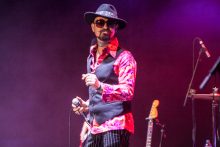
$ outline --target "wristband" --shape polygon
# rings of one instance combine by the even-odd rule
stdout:
[[[99,82],[100,85],[99,86],[96,90],[100,91],[102,89],[101,82]]]

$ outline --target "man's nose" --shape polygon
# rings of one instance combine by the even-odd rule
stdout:
[[[107,23],[105,23],[103,27],[105,29],[107,29],[109,27]]]

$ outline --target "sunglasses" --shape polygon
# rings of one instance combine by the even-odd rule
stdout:
[[[93,23],[97,26],[95,27],[102,28],[105,26],[106,23],[109,28],[114,28],[117,24],[118,23],[114,20],[109,20],[105,21],[104,19],[101,19],[97,20]]]

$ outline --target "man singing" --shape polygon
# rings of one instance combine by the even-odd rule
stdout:
[[[85,20],[91,27],[91,29],[95,36],[90,47],[90,53],[87,60],[87,74],[82,74],[82,78],[89,90],[89,99],[86,101],[79,97],[74,98],[79,100],[80,106],[72,104],[73,111],[78,114],[82,114],[82,112],[88,112],[88,117],[90,125],[90,132],[83,146],[90,147],[128,147],[130,134],[134,133],[134,123],[131,108],[131,103],[133,99],[136,75],[136,61],[130,52],[120,47],[116,36],[117,32],[126,27],[127,22],[117,16],[117,11],[113,5],[109,4],[101,4],[95,12],[86,12],[84,15]]]

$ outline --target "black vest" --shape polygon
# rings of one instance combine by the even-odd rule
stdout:
[[[98,91],[92,87],[90,85],[89,90],[89,105],[90,117],[90,121],[91,123],[94,118],[98,124],[101,124],[108,120],[112,119],[116,116],[122,115],[126,113],[131,112],[131,103],[130,101],[126,101],[104,102],[102,99],[102,94]],[[110,84],[118,84],[118,77],[114,72],[113,65],[115,61],[118,57],[123,51],[123,49],[118,48],[115,59],[114,57],[113,57],[109,54],[97,68],[95,72],[95,74],[99,80],[100,82]],[[90,67],[92,58],[91,54],[87,60],[87,72],[90,73],[91,71]]]

